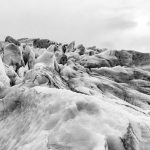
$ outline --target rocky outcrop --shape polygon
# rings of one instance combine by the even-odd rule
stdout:
[[[19,67],[24,66],[23,55],[22,57],[22,52],[19,47],[11,43],[12,44],[9,44],[4,48],[3,57],[2,56],[3,61],[5,64],[13,66],[15,69],[16,70],[20,69],[19,68]]]
[[[33,50],[31,50],[33,49],[28,46],[24,46],[26,47],[22,49],[23,58],[25,65],[28,64],[28,68],[31,69],[33,69],[35,62],[35,54]]]
[[[0,60],[0,132],[0,149],[5,150],[45,150],[49,149],[54,150],[149,150],[150,144],[150,79],[149,54],[142,53],[134,51],[99,49],[95,47],[86,48],[82,45],[75,47],[75,41],[68,44],[55,44],[45,48],[39,48],[26,44],[19,47],[13,44],[6,45]],[[20,66],[17,70],[14,66],[21,63],[22,54],[25,62],[25,66]],[[31,39],[22,39],[26,41]]]
[[[75,41],[73,41],[67,45],[67,52],[69,52],[74,51],[75,45]]]
[[[51,45],[55,44],[56,43],[47,39],[34,39],[33,42],[33,46],[36,48],[47,48]]]
[[[12,37],[11,36],[7,36],[5,39],[5,42],[12,43],[18,46],[20,46],[20,42]]]
[[[77,50],[78,50],[80,55],[83,55],[85,52],[85,47],[81,44],[77,46]]]

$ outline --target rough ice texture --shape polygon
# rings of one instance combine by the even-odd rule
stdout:
[[[0,149],[3,150],[64,150],[150,150],[150,64],[150,55],[133,51],[117,51],[105,50],[101,51],[95,48],[88,48],[88,50],[82,45],[75,47],[75,43],[73,42],[68,45],[66,53],[68,59],[66,65],[58,64],[57,60],[57,56],[50,48],[42,50],[31,47],[32,51],[37,53],[37,57],[33,68],[29,70],[27,66],[19,68],[18,72],[14,72],[12,66],[4,65],[0,58],[0,82],[2,85],[0,91]],[[58,53],[62,54],[61,45],[57,45]],[[14,80],[14,86],[9,85],[10,80]],[[85,51],[93,51],[92,56]]]

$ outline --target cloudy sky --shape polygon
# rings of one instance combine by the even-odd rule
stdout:
[[[4,40],[7,35],[11,35],[15,38],[20,38],[25,37],[36,38],[38,37],[43,38],[47,38],[56,41],[66,43],[75,40],[77,44],[81,43],[87,46],[93,46],[95,45],[100,48],[104,48],[105,47],[113,49],[135,49],[141,51],[145,51],[150,52],[150,0],[0,0],[1,7],[0,10],[0,40]]]

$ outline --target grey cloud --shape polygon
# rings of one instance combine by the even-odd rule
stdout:
[[[115,17],[113,17],[108,20],[107,19],[106,27],[110,29],[108,30],[114,30],[112,31],[119,30],[124,30],[136,27],[137,26],[137,22],[133,20],[129,19],[126,18],[128,17],[124,17],[120,16],[119,17],[117,16]]]
[[[150,21],[148,21],[147,23],[147,27],[148,25],[150,28]]]

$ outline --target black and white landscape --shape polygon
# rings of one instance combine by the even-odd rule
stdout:
[[[150,150],[150,9],[150,0],[0,0],[0,105],[0,150]]]
[[[1,150],[45,150],[49,149],[54,150],[149,150],[150,146],[150,54],[127,50],[117,50],[99,49],[95,47],[86,48],[82,44],[76,46],[74,41],[69,44],[64,44],[51,41],[47,39],[31,39],[25,38],[17,40],[8,35],[5,40],[1,45],[0,70],[0,132],[0,140]]]

